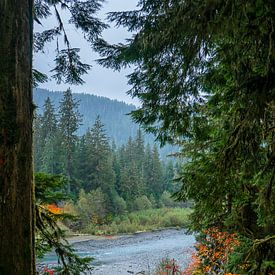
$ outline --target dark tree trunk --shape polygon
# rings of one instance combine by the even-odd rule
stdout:
[[[32,119],[33,115],[31,73],[32,65],[32,37],[33,33],[32,29],[33,21],[32,16],[33,0],[0,0],[0,274],[15,275],[27,274],[31,275],[35,272],[34,249],[34,202],[32,156]]]

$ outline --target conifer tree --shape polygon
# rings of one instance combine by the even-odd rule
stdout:
[[[41,168],[42,158],[43,153],[42,150],[44,142],[43,138],[42,137],[42,116],[36,112],[34,112],[33,129],[33,142],[34,162],[34,171],[40,171]]]
[[[86,190],[94,190],[100,188],[108,197],[108,209],[112,211],[113,207],[113,200],[115,193],[115,174],[113,168],[113,161],[110,146],[107,137],[105,133],[104,126],[98,116],[90,132],[87,147],[88,152],[89,166],[88,172],[89,180],[86,184],[87,184]]]
[[[65,162],[65,168],[64,172],[68,179],[68,192],[72,191],[71,190],[70,182],[72,179],[73,173],[73,169],[74,153],[77,140],[77,131],[79,127],[81,120],[81,116],[78,110],[78,105],[79,103],[74,100],[70,88],[64,92],[63,100],[60,102],[59,119],[59,124],[60,136],[62,137],[62,141],[61,145],[64,152]]]
[[[155,198],[159,199],[160,195],[163,191],[164,190],[163,185],[163,169],[162,164],[160,160],[158,150],[156,145],[154,145],[151,154],[150,162],[149,163],[148,172],[147,185],[150,192],[152,194],[156,197]]]
[[[142,195],[144,191],[143,186],[143,180],[135,162],[133,160],[121,169],[121,181],[120,183],[121,195],[129,205],[130,204],[138,197]]]
[[[32,103],[32,78],[31,74],[32,68],[32,41],[33,33],[32,28],[33,20],[32,22],[33,1],[24,0],[20,1],[0,1],[0,117],[0,233],[0,273],[13,275],[18,274],[28,274],[33,275],[35,271],[34,248],[34,212],[32,141],[32,124],[34,107]]]
[[[143,134],[141,129],[139,128],[136,135],[135,139],[133,142],[133,151],[134,157],[137,163],[138,167],[139,168],[143,174],[144,164],[145,151],[144,144],[144,139]]]
[[[42,116],[42,122],[41,120],[43,130],[42,134],[42,138],[45,140],[52,137],[56,134],[57,128],[57,118],[53,104],[49,97],[48,97],[45,102],[43,107],[44,111],[43,115]]]
[[[48,97],[44,104],[44,112],[41,118],[41,131],[40,138],[42,139],[41,144],[41,149],[43,156],[41,160],[41,167],[40,171],[47,173],[54,174],[57,172],[56,165],[57,159],[59,155],[57,151],[59,147],[58,147],[56,143],[57,131],[57,116],[55,113],[54,107],[49,97]]]
[[[163,189],[173,194],[174,193],[180,189],[180,186],[176,187],[174,182],[173,181],[175,174],[173,161],[171,160],[170,160],[165,164],[164,169],[164,176],[163,185]],[[179,184],[180,183],[176,184],[179,185]]]
[[[75,155],[75,165],[76,169],[74,170],[75,178],[80,179],[82,188],[86,190],[86,186],[88,181],[89,181],[89,173],[90,165],[89,161],[88,142],[88,135],[90,135],[90,133],[89,128],[87,132],[87,133],[78,139]]]

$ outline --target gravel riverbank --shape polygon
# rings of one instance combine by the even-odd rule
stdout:
[[[169,229],[160,231],[141,233],[130,235],[117,236],[113,237],[95,238],[89,239],[88,236],[75,237],[72,241],[73,245],[81,255],[94,257],[93,264],[95,267],[91,274],[100,275],[115,275],[144,274],[148,275],[153,273],[155,266],[159,263],[161,259],[166,257],[176,259],[183,268],[189,261],[195,239],[193,235],[187,235],[184,230]]]

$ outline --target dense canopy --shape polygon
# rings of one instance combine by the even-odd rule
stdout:
[[[195,210],[193,216],[193,228],[200,229],[214,225],[235,230],[254,244],[253,251],[247,248],[241,261],[248,255],[248,271],[259,272],[267,272],[271,270],[274,251],[275,218],[274,190],[275,168],[275,112],[274,91],[275,85],[274,70],[275,60],[274,33],[275,1],[219,1],[165,0],[153,1],[139,1],[139,10],[109,14],[109,19],[135,33],[125,45],[109,45],[103,40],[97,40],[96,49],[102,54],[101,64],[116,69],[129,65],[135,66],[135,71],[129,77],[129,82],[132,86],[129,94],[140,99],[142,103],[141,108],[133,113],[133,118],[144,125],[145,129],[154,133],[163,143],[168,142],[180,143],[182,150],[182,154],[189,161],[184,165],[181,177],[182,189],[176,194],[179,199],[191,199],[195,201]],[[256,239],[262,240],[256,243]]]

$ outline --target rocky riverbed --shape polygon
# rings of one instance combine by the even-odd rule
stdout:
[[[76,237],[70,240],[80,255],[93,257],[94,261],[92,262],[94,269],[90,274],[101,275],[117,275],[142,274],[147,275],[152,274],[157,264],[164,258],[176,259],[180,266],[182,267],[186,266],[190,258],[195,240],[194,235],[187,235],[184,230],[168,229],[170,230],[165,230],[127,235],[101,238],[85,237]],[[49,256],[45,260],[49,263],[54,259]]]

